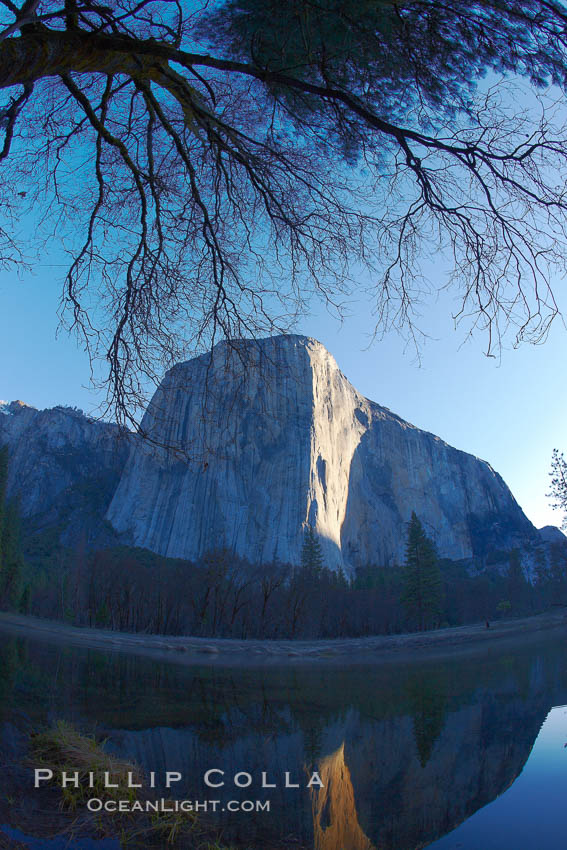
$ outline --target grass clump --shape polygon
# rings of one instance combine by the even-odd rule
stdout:
[[[182,850],[235,850],[220,841],[218,835],[219,831],[203,821],[193,812],[115,812],[95,813],[85,810],[88,799],[142,801],[149,799],[144,789],[144,775],[142,769],[134,763],[115,757],[104,749],[104,741],[97,741],[94,735],[84,734],[68,721],[59,720],[53,726],[31,735],[30,750],[35,764],[54,772],[50,784],[59,788],[61,793],[61,807],[68,811],[80,810],[63,832],[68,839],[95,834],[100,836],[117,838],[123,848],[157,848],[178,848]],[[63,772],[69,777],[76,775],[78,781],[62,787],[61,776]],[[107,787],[105,776],[117,787]],[[132,785],[143,785],[133,789]]]
[[[31,751],[37,763],[53,772],[52,784],[60,784],[60,778],[63,771],[68,776],[78,773],[78,783],[71,783],[61,788],[63,804],[72,810],[92,797],[103,799],[136,799],[136,789],[129,786],[142,783],[143,774],[139,766],[127,761],[119,759],[108,753],[93,735],[82,734],[75,726],[64,720],[59,720],[53,726],[31,736]],[[108,782],[118,787],[107,787],[104,776],[108,776]]]

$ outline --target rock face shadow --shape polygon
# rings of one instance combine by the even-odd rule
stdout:
[[[350,466],[348,499],[341,529],[341,548],[344,560],[351,571],[358,565],[375,564],[385,566],[404,562],[408,523],[414,510],[428,534],[433,540],[439,556],[456,560],[476,558],[483,560],[492,550],[507,550],[536,540],[537,533],[518,505],[501,477],[485,462],[450,446],[432,434],[419,430],[380,406],[368,402],[368,425],[354,452]]]

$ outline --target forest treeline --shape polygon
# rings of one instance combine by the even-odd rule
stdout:
[[[33,551],[26,570],[25,612],[87,626],[165,634],[245,638],[326,638],[385,634],[455,625],[540,612],[558,604],[567,605],[567,549],[558,544],[535,552],[534,582],[527,581],[518,550],[509,553],[507,561],[476,572],[459,563],[437,558],[427,537],[424,551],[411,552],[411,522],[405,564],[397,566],[364,565],[351,579],[324,566],[317,541],[304,546],[302,564],[296,567],[276,562],[254,565],[225,549],[212,550],[196,562],[164,558],[149,551],[121,546],[90,553],[84,545],[71,550],[54,549],[50,553]],[[306,539],[315,535],[308,529]]]
[[[62,546],[57,527],[38,533],[22,533],[17,501],[6,499],[8,454],[0,448],[0,607],[87,626],[164,634],[246,638],[326,638],[386,634],[464,624],[508,616],[523,616],[567,604],[567,544],[557,543],[524,552],[494,553],[494,562],[480,567],[438,558],[433,544],[415,513],[408,524],[404,563],[399,566],[362,565],[351,577],[326,567],[319,538],[311,526],[305,529],[300,566],[277,562],[253,564],[224,548],[212,549],[196,562],[166,558],[146,550],[124,546],[114,546],[94,551],[80,535],[72,546]]]
[[[17,500],[8,500],[6,496],[8,469],[8,451],[6,447],[0,447],[0,606],[24,608],[28,607],[31,588],[24,583],[25,562],[22,550],[20,520]]]

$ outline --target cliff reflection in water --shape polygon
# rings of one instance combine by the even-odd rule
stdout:
[[[348,670],[317,666],[259,670],[194,668],[89,650],[52,647],[20,640],[0,650],[0,691],[3,695],[1,721],[14,724],[25,711],[34,722],[63,716],[90,730],[96,725],[114,751],[139,762],[148,771],[177,770],[185,777],[174,793],[178,798],[271,800],[271,811],[222,818],[225,837],[237,846],[268,848],[285,838],[316,850],[415,850],[444,835],[503,792],[521,772],[550,706],[567,702],[567,674],[562,643],[556,640],[504,655],[408,666],[359,666]],[[212,767],[225,771],[226,786],[212,790],[205,787],[202,775]],[[250,788],[236,789],[231,778],[241,770],[255,777]],[[318,770],[325,788],[306,787],[312,770]],[[261,789],[262,770],[277,787]],[[285,771],[301,788],[284,788]]]
[[[344,742],[336,751],[319,762],[319,773],[324,787],[312,792],[313,832],[314,850],[343,850],[348,847],[352,850],[374,850],[374,846],[362,830],[358,821],[353,787],[349,769],[344,760]]]

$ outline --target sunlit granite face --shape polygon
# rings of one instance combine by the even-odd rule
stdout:
[[[536,540],[538,534],[522,512],[502,479],[487,463],[451,447],[432,434],[420,430],[360,395],[342,374],[330,353],[314,339],[293,335],[216,346],[212,353],[180,364],[168,372],[147,410],[142,426],[153,442],[134,444],[106,518],[127,541],[168,556],[194,559],[213,547],[225,546],[254,562],[299,562],[305,524],[311,524],[319,536],[326,564],[350,573],[357,563],[389,564],[403,561],[407,521],[415,510],[442,556],[460,560]]]

